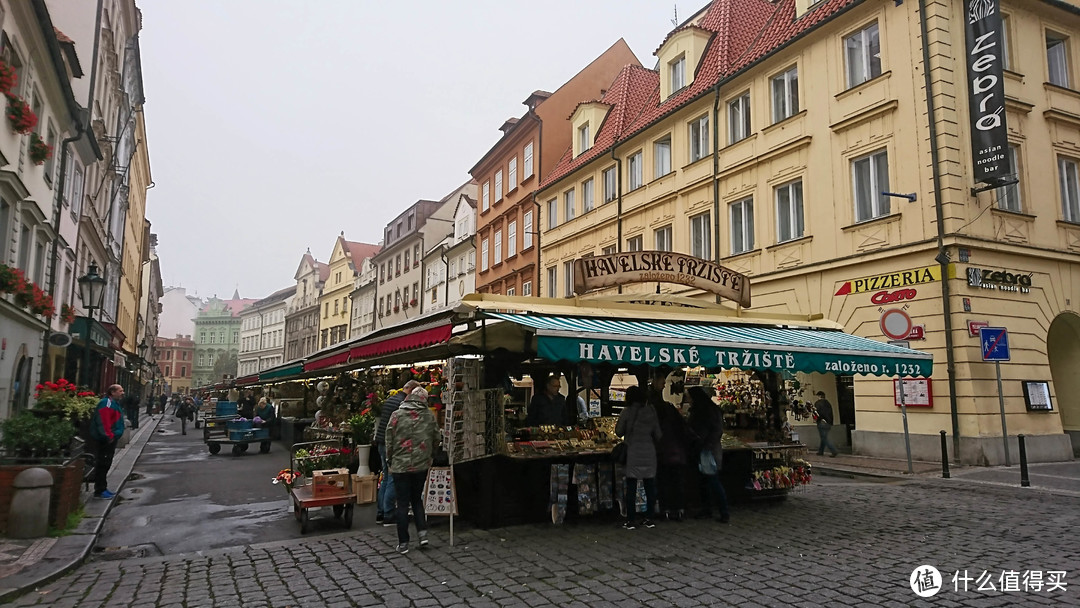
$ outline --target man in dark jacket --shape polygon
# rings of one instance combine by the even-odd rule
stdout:
[[[105,396],[100,401],[92,418],[90,433],[94,443],[96,461],[95,466],[95,483],[94,496],[100,498],[111,499],[115,494],[107,489],[107,475],[112,463],[117,443],[124,431],[123,413],[120,403],[124,396],[124,390],[120,385],[114,384],[108,388]]]
[[[386,451],[385,436],[387,425],[392,415],[403,402],[405,397],[421,384],[414,380],[409,380],[404,386],[402,390],[392,395],[383,402],[380,414],[380,419],[376,426],[374,439],[382,465],[381,481],[377,492],[376,517],[376,523],[386,526],[396,526],[396,496],[392,477],[389,473]]]
[[[530,427],[545,425],[551,425],[564,426],[569,424],[566,408],[566,398],[559,392],[561,388],[561,375],[553,374],[546,378],[541,388],[534,395],[528,408],[525,426]]]
[[[818,391],[816,394],[818,398],[814,405],[816,414],[817,426],[819,433],[819,446],[817,454],[822,456],[826,447],[830,450],[832,457],[836,457],[838,453],[837,449],[831,442],[829,435],[834,422],[834,417],[831,403],[827,400],[824,391]]]

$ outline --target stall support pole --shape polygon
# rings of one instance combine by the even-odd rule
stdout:
[[[454,514],[457,509],[457,497],[456,486],[454,480],[453,457],[452,444],[450,449],[446,450],[448,455],[449,477],[451,483],[451,487],[456,489],[453,493],[453,503],[451,506],[449,520],[449,532],[450,546],[454,547]]]
[[[1006,467],[1011,467],[1011,462],[1007,430],[1005,409],[1000,368],[1000,362],[995,362],[996,375],[1002,431],[1005,462]]]
[[[913,467],[910,443],[909,429],[904,390],[904,381],[901,376],[898,381],[899,391],[899,398],[903,423],[905,444],[907,463],[907,474],[913,474]]]

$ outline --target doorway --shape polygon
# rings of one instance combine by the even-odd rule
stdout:
[[[852,432],[856,427],[854,384],[854,377],[849,375],[836,376],[836,386],[837,402],[839,417],[839,422],[845,427],[846,439],[848,447],[852,445]]]
[[[1047,353],[1053,386],[1053,395],[1056,401],[1054,408],[1058,409],[1063,429],[1071,438],[1074,456],[1080,456],[1080,315],[1070,312],[1065,312],[1058,315],[1050,325],[1047,338]]]

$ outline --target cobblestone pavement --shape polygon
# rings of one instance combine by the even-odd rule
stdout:
[[[557,528],[542,525],[460,533],[454,548],[447,545],[447,521],[436,520],[431,547],[401,555],[394,553],[394,529],[387,528],[193,554],[87,564],[53,584],[17,599],[15,605],[139,607],[224,606],[249,608],[319,606],[585,606],[670,605],[819,606],[826,605],[931,606],[1080,605],[1080,545],[1074,535],[1080,527],[1080,498],[1027,490],[932,480],[879,483],[822,480],[776,504],[754,504],[735,507],[730,525],[710,521],[664,522],[653,529],[623,530],[609,521],[589,521]],[[976,589],[985,570],[997,590],[1003,572],[1065,571],[1065,590],[1025,590],[1007,592]],[[917,597],[908,583],[913,571],[922,564],[935,565],[945,580],[939,595],[927,600]],[[954,589],[953,572],[968,571],[968,591]]]

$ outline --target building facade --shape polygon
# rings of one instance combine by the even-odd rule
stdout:
[[[278,291],[244,309],[239,315],[241,323],[240,342],[238,353],[238,377],[248,376],[283,363],[285,355],[285,328],[288,305],[296,290],[294,285]]]
[[[378,271],[372,257],[364,260],[359,274],[354,282],[354,290],[350,293],[351,303],[351,324],[350,335],[354,338],[361,337],[373,331],[376,318],[375,301],[375,293],[377,285]]]
[[[1001,366],[1005,412],[1013,455],[1018,432],[1025,434],[1031,460],[1062,460],[1074,454],[1070,438],[1080,432],[1080,323],[1080,226],[1077,204],[1080,128],[1076,47],[1062,43],[1080,34],[1080,11],[1074,2],[1003,2],[1004,113],[1008,123],[1009,161],[1020,183],[987,189],[974,169],[967,95],[964,32],[966,3],[930,3],[922,16],[916,4],[849,0],[717,1],[674,30],[657,49],[657,72],[624,71],[598,103],[582,103],[571,116],[572,129],[603,120],[600,131],[577,142],[540,187],[543,295],[566,296],[574,293],[573,260],[584,256],[644,249],[676,251],[711,260],[751,277],[753,311],[826,316],[856,335],[882,340],[899,331],[912,347],[935,354],[933,377],[906,382],[920,402],[907,409],[914,458],[939,459],[939,430],[948,431],[952,456],[965,463],[998,464],[1006,460],[994,365],[983,361],[978,334],[970,331],[981,323],[1009,328],[1013,360]],[[903,428],[892,379],[838,375],[802,377],[805,392],[822,389],[838,407],[854,453],[901,458],[905,453]],[[926,96],[921,38],[924,17],[936,33],[929,43],[931,96]],[[587,211],[581,202],[588,183],[604,184],[604,202]],[[707,296],[691,288],[661,286],[674,293]],[[653,282],[624,290],[653,291]]]
[[[319,319],[319,349],[344,341],[350,337],[350,312],[352,301],[350,295],[355,288],[355,282],[364,261],[378,254],[381,248],[379,245],[347,241],[342,232],[336,240],[328,265],[329,272],[319,297],[320,314]]]
[[[155,344],[154,354],[158,371],[163,383],[162,392],[166,394],[176,393],[187,394],[192,387],[195,351],[195,344],[190,335],[178,335],[173,338],[158,337]]]
[[[196,388],[220,382],[226,377],[236,377],[241,325],[240,314],[245,308],[253,304],[255,300],[240,298],[238,293],[234,293],[233,299],[223,300],[216,297],[210,297],[195,319],[194,350],[195,364],[193,370],[192,386]]]
[[[452,307],[461,301],[464,295],[475,291],[475,247],[474,243],[477,201],[463,194],[459,196],[453,218],[453,231],[428,250],[423,261],[424,273],[423,298],[421,304],[422,312],[437,311]]]
[[[479,256],[479,268],[476,275],[476,291],[483,293],[531,295],[538,280],[536,238],[539,229],[536,221],[537,214],[532,196],[538,184],[557,163],[569,145],[571,137],[566,118],[582,99],[597,99],[625,65],[641,65],[624,40],[620,39],[602,54],[554,92],[536,91],[523,102],[528,109],[521,118],[509,118],[500,128],[502,137],[469,171],[479,186],[476,248]]]
[[[160,300],[161,308],[158,336],[164,337],[179,335],[194,336],[194,319],[205,303],[200,297],[186,294],[186,287],[165,287]]]
[[[319,295],[329,275],[329,266],[315,260],[308,250],[303,256],[294,276],[296,283],[295,294],[287,306],[285,334],[286,347],[285,360],[292,361],[306,357],[319,349]]]
[[[160,394],[162,388],[155,356],[157,350],[154,346],[160,329],[161,298],[163,293],[159,259],[156,251],[157,235],[150,232],[150,224],[147,220],[145,224],[146,239],[148,246],[143,260],[141,295],[139,306],[140,330],[136,338],[141,359],[139,373],[139,378],[144,387],[143,393],[149,395]]]

